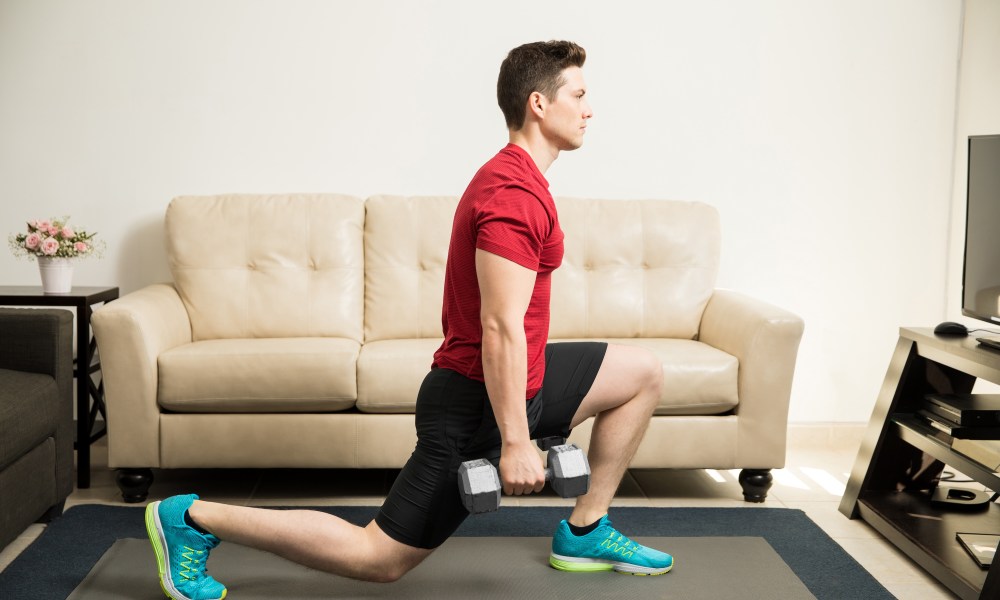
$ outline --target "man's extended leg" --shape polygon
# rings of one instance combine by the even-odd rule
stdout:
[[[156,556],[161,586],[166,594],[175,600],[220,600],[226,597],[227,589],[207,573],[209,553],[221,542],[219,537],[276,554],[311,567],[355,578],[381,582],[394,581],[421,562],[431,551],[408,546],[390,538],[373,522],[365,529],[322,512],[302,510],[281,511],[234,506],[198,501],[196,495],[185,495],[151,503],[146,508],[146,527]]]
[[[433,550],[412,547],[397,541],[385,534],[373,521],[363,528],[326,513],[306,510],[272,510],[195,501],[189,510],[194,521],[223,540],[267,551],[312,568],[356,579],[383,582],[395,581],[422,562]]]

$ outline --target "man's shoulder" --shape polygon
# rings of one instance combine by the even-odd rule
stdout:
[[[460,202],[460,208],[469,209],[475,214],[490,213],[522,212],[526,209],[528,214],[533,214],[536,218],[551,219],[554,208],[551,196],[545,186],[541,185],[534,173],[531,165],[525,163],[525,158],[514,146],[509,144],[483,165],[472,179]]]
[[[481,176],[491,176],[514,181],[525,179],[531,173],[519,155],[508,146],[501,150],[482,165],[477,174],[477,178]]]

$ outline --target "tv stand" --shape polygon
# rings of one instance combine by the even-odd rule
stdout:
[[[1000,351],[984,348],[972,337],[936,336],[931,329],[902,329],[840,506],[840,512],[852,519],[860,517],[954,593],[964,599],[1000,599],[1000,558],[996,558],[988,570],[981,569],[961,546],[955,535],[959,532],[1000,534],[1000,505],[991,502],[986,510],[976,512],[944,510],[931,505],[929,491],[936,483],[936,477],[946,463],[992,491],[1000,491],[1000,473],[954,450],[950,443],[914,416],[928,393],[970,393],[977,378],[1000,384]]]

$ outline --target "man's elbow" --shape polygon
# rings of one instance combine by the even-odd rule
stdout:
[[[501,319],[495,315],[481,314],[481,325],[484,337],[487,335],[496,335],[504,329],[502,319]]]
[[[515,338],[519,329],[522,337],[524,333],[523,324],[523,320],[518,320],[508,316],[484,313],[481,317],[481,324],[484,341],[488,338],[499,339],[506,339]]]

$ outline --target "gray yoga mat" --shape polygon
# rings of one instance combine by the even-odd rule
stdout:
[[[672,553],[677,561],[671,573],[654,577],[640,577],[609,573],[564,573],[548,567],[550,537],[453,537],[417,568],[392,585],[359,582],[312,570],[263,552],[225,542],[211,553],[208,572],[228,586],[228,597],[235,600],[266,599],[364,598],[467,599],[544,598],[548,600],[586,598],[665,598],[693,600],[815,599],[769,544],[761,537],[636,537],[637,542]],[[156,574],[156,560],[147,539],[118,539],[69,597],[73,600],[164,599]]]

